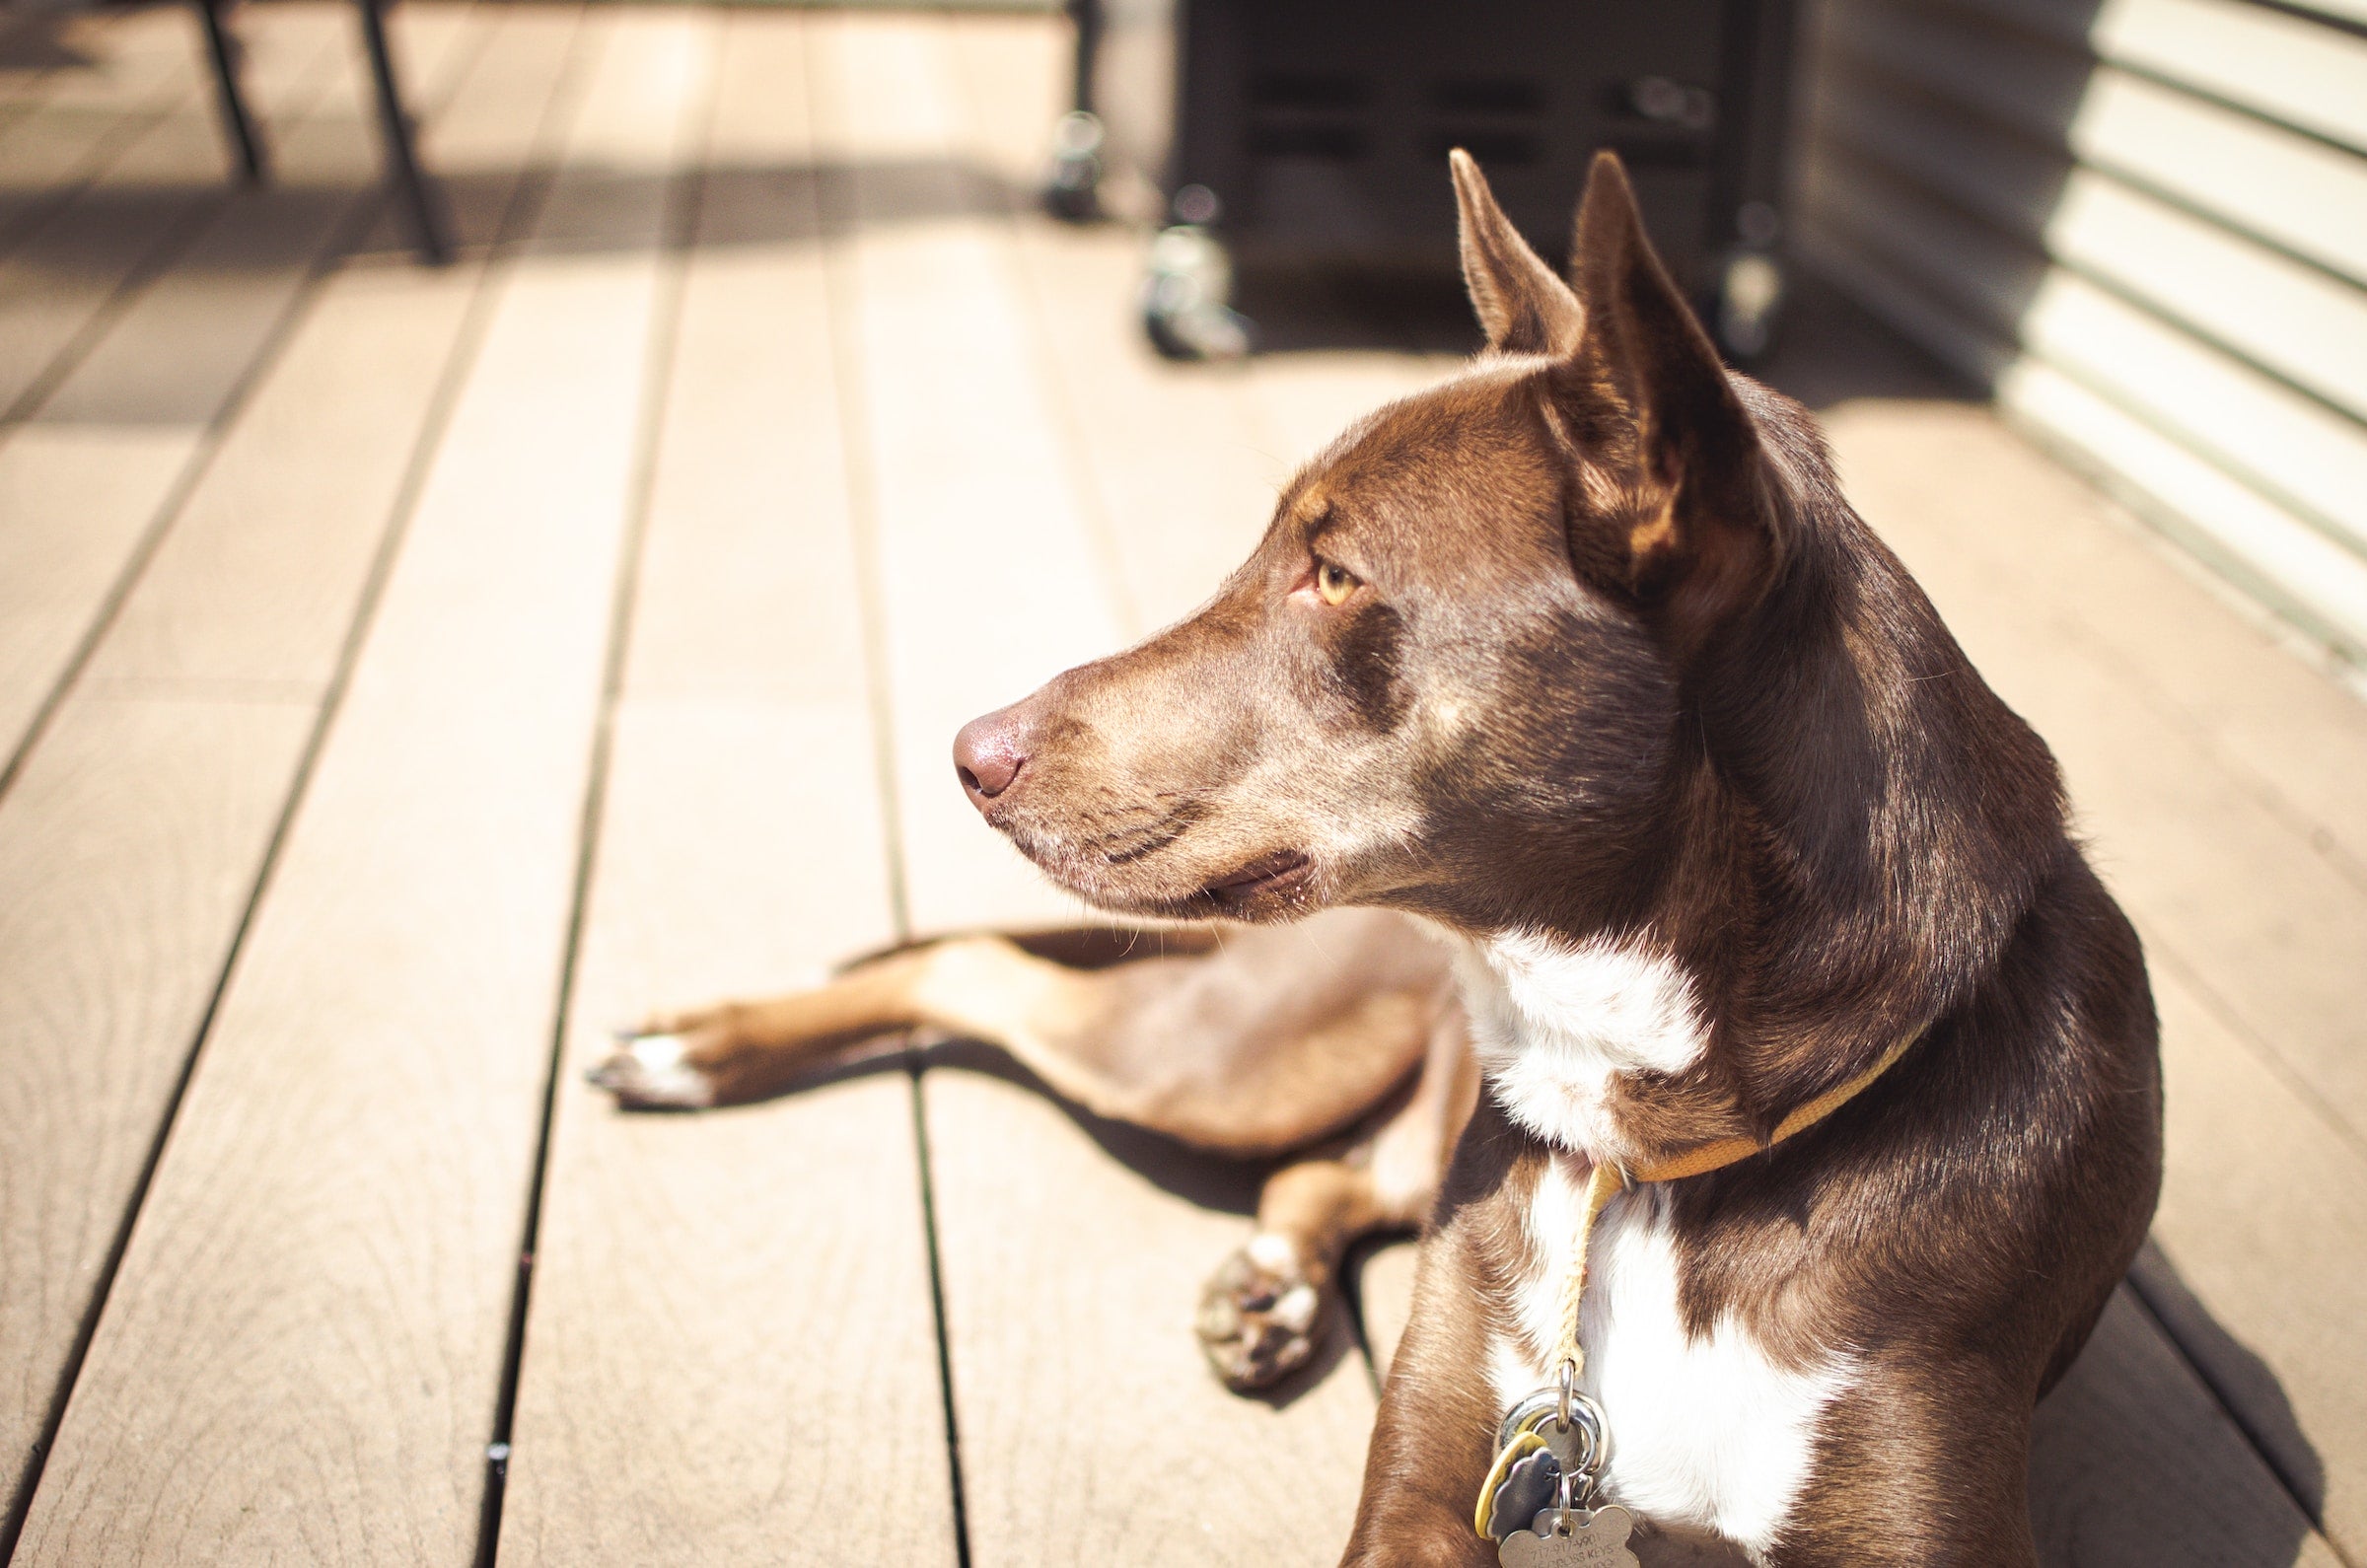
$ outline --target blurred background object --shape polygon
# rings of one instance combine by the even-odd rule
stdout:
[[[1728,4],[1717,0],[1504,0],[1447,7],[1407,0],[1070,0],[1077,39],[1073,109],[1059,124],[1046,202],[1063,217],[1108,210],[1162,226],[1145,294],[1146,326],[1163,353],[1218,358],[1247,350],[1248,324],[1229,310],[1230,262],[1451,270],[1455,264],[1453,199],[1441,173],[1448,150],[1463,146],[1480,162],[1508,214],[1546,257],[1565,254],[1575,193],[1597,149],[1615,150],[1628,166],[1656,242],[1730,354],[1748,360],[1767,350],[1783,289],[1779,259],[1795,6],[1787,0]]]
[[[389,182],[403,210],[421,259],[439,265],[450,259],[451,242],[438,195],[420,166],[415,145],[415,123],[403,98],[386,31],[386,0],[356,0],[360,36],[368,56]],[[251,183],[269,178],[266,141],[247,101],[241,78],[243,50],[231,23],[239,0],[192,0],[204,30],[223,127],[243,178]]]

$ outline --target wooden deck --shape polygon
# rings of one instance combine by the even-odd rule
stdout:
[[[1047,19],[413,2],[396,33],[466,248],[449,270],[416,269],[380,205],[349,7],[300,0],[245,13],[280,181],[229,189],[184,9],[0,28],[0,1553],[16,1564],[1330,1563],[1346,1531],[1381,1366],[1405,1312],[1410,1248],[1383,1247],[1361,1270],[1362,1336],[1274,1400],[1230,1397],[1203,1371],[1187,1327],[1199,1278],[1243,1234],[1256,1175],[1129,1138],[959,1060],[858,1073],[772,1104],[693,1118],[618,1115],[579,1080],[609,1025],[656,1006],[771,987],[905,932],[1074,916],[975,820],[945,774],[956,724],[1189,607],[1254,539],[1279,478],[1349,417],[1439,373],[1467,331],[1427,297],[1276,290],[1256,303],[1277,350],[1233,370],[1159,365],[1128,324],[1140,239],[1050,225],[1028,202],[1064,47]],[[2367,707],[2100,499],[1837,306],[1813,296],[1776,380],[1824,409],[1856,499],[1909,559],[1988,677],[2057,747],[2102,865],[2145,934],[2167,1032],[2171,1168],[2154,1246],[2039,1427],[2035,1512],[2051,1565],[2367,1564]]]

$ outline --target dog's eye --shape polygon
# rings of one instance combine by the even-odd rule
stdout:
[[[1319,597],[1327,604],[1336,606],[1344,602],[1358,585],[1358,579],[1342,568],[1330,562],[1318,560],[1314,580]]]

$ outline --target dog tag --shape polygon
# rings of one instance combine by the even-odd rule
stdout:
[[[1542,1453],[1550,1456],[1543,1442],[1530,1433],[1517,1435],[1499,1451],[1480,1489],[1475,1507],[1474,1528],[1481,1536],[1499,1539],[1521,1520],[1531,1517],[1535,1511],[1534,1506],[1526,1512],[1499,1512],[1496,1505],[1513,1469],[1525,1460]]]
[[[1624,1509],[1614,1505],[1592,1511],[1544,1509],[1536,1515],[1530,1529],[1507,1535],[1498,1546],[1501,1568],[1641,1568],[1627,1544],[1633,1520]]]
[[[1522,1521],[1530,1520],[1552,1504],[1562,1471],[1551,1450],[1541,1447],[1529,1452],[1506,1469],[1501,1483],[1493,1489],[1483,1533],[1499,1540],[1519,1529]]]

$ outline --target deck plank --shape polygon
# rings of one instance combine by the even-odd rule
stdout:
[[[666,1007],[786,989],[822,962],[894,940],[894,923],[804,94],[804,17],[774,10],[733,17],[656,465],[553,1136],[503,1518],[504,1564],[822,1562],[952,1565],[957,1553],[911,1089],[897,1065],[772,1103],[691,1118],[620,1114],[580,1078],[608,1049],[606,1027]]]
[[[316,105],[283,138],[282,182],[224,201],[172,267],[141,289],[29,421],[0,434],[0,760],[14,755],[181,485],[205,457],[226,415],[376,179],[365,125],[356,114],[334,112],[339,102],[350,105],[360,85],[351,61],[335,67]],[[431,18],[430,36],[447,42],[453,32],[441,16]],[[292,20],[317,21],[310,7]]]
[[[1076,1122],[1039,1094],[988,1074],[933,1066],[922,1083],[970,1558],[982,1566],[1041,1562],[1329,1562],[1344,1538],[1372,1404],[1368,1382],[1351,1362],[1271,1403],[1225,1394],[1204,1370],[1188,1329],[1199,1279],[1241,1238],[1253,1177]],[[973,171],[987,157],[964,141],[953,39],[945,24],[865,19],[834,22],[825,61],[859,229],[842,245],[878,534],[910,918],[916,929],[1076,917],[979,825],[948,776],[944,750],[962,719],[1018,696],[1062,666],[1115,647],[1123,631],[1112,563],[1092,530],[1074,454],[1061,452],[1001,203]]]
[[[2135,1277],[2149,1304],[2297,1494],[2322,1517],[2329,1536],[2355,1560],[2367,1541],[2367,1365],[2356,1328],[2367,1315],[2367,1162],[2293,1086],[2260,1069],[2258,1058],[2178,970],[2157,963],[2153,983],[2163,1022],[2169,1159],[2162,1206],[2154,1228],[2155,1248],[2141,1258]]]
[[[965,16],[952,24],[968,144],[998,186],[1047,385],[1047,415],[1066,431],[1079,467],[1089,524],[1115,557],[1123,629],[1134,636],[1174,620],[1207,598],[1255,545],[1272,511],[1282,465],[1260,446],[1242,366],[1179,365],[1157,357],[1134,316],[1145,239],[1129,225],[1061,225],[1041,215],[1033,187],[1041,178],[1047,128],[1062,105],[1069,59],[1058,36],[1026,17]]]
[[[18,1352],[0,1415],[0,1459],[13,1498],[5,1518],[21,1519],[35,1455],[139,1181],[238,927],[360,593],[368,554],[389,526],[403,471],[483,267],[469,262],[446,271],[365,268],[332,276],[187,505],[175,538],[194,529],[208,548],[161,556],[99,652],[93,670],[118,672],[69,693],[19,784],[0,807],[0,881],[14,935],[0,947],[0,1014],[8,1033],[0,1120],[39,1131],[0,1147],[0,1252],[39,1262],[0,1273],[0,1337]],[[466,124],[496,106],[512,122],[510,158],[527,151],[533,127],[517,108],[549,94],[573,22],[513,27],[494,54],[535,70],[489,69],[454,108]],[[275,644],[270,662],[216,656],[221,641],[243,654],[256,618],[335,625],[330,638]],[[127,635],[157,600],[174,607],[177,636],[164,650]],[[350,535],[340,573],[287,539]],[[257,617],[247,590],[259,578],[273,614]],[[336,495],[323,496],[319,468],[335,469]]]
[[[532,161],[554,151],[537,138],[576,29],[571,12],[484,10],[474,15],[466,73],[450,102],[424,125],[426,152],[450,185],[459,263],[449,268],[418,267],[394,217],[383,212],[372,234],[325,278],[238,414],[87,665],[83,684],[114,690],[204,689],[317,697],[333,676],[360,596],[386,538],[390,511],[410,484],[466,358],[489,256]]]
[[[577,841],[643,402],[667,182],[705,83],[712,17],[605,11],[586,23],[606,37],[574,114],[566,161],[528,251],[508,265],[481,351],[455,410],[342,704],[200,1058],[36,1498],[18,1560],[27,1564],[301,1560],[456,1565],[474,1558],[486,1462],[580,845]]]
[[[85,63],[55,65],[33,80],[10,83],[0,134],[0,256],[5,254],[146,133],[158,118],[197,107],[204,69],[203,43],[193,17],[163,7],[106,19],[66,15],[21,23],[20,45],[32,50],[83,55]],[[228,175],[228,165],[217,151],[209,169],[217,178]]]
[[[966,149],[947,37],[931,23],[861,17],[817,31],[823,161],[847,171],[825,184],[828,220],[853,226],[831,249],[863,464],[857,478],[875,511],[887,684],[895,712],[896,790],[904,862],[929,880],[910,916],[920,931],[1028,919],[1078,921],[1081,907],[1053,891],[1016,852],[979,825],[951,781],[951,736],[970,716],[1019,697],[1062,669],[1112,650],[1122,638],[1109,576],[1057,440],[1000,225]],[[980,605],[997,606],[989,633],[968,638]]]
[[[2342,1560],[2319,1534],[2153,1319],[2124,1287],[2114,1298],[2090,1342],[2059,1387],[2040,1405],[2032,1441],[2032,1510],[2042,1560],[2051,1568],[2161,1568],[2165,1565],[2225,1568],[2339,1568]]]
[[[172,111],[154,116],[110,152],[89,181],[63,195],[0,264],[0,414],[23,414],[64,375],[128,282],[191,240],[204,215],[230,202],[236,191],[223,164],[211,107],[189,83],[176,98]],[[309,6],[258,30],[249,88],[256,114],[281,128],[317,105],[343,71],[333,15]]]
[[[310,710],[293,703],[198,704],[138,698],[73,704],[0,806],[0,1117],[13,1131],[0,1147],[0,1341],[8,1345],[0,1399],[0,1545],[28,1503],[48,1426],[180,1068],[205,1011],[313,722]]]

